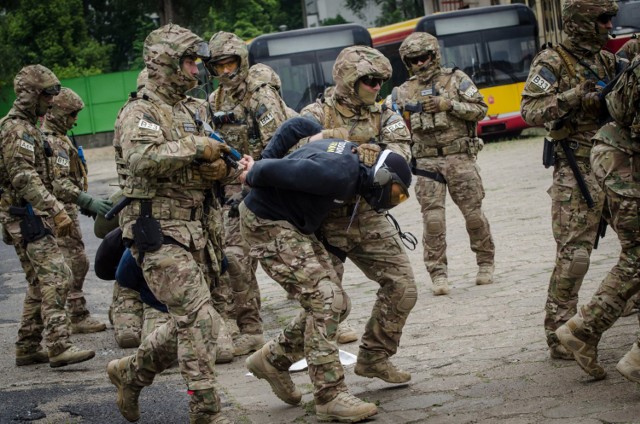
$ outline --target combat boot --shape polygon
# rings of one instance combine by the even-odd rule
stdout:
[[[140,413],[138,401],[142,387],[127,382],[127,370],[129,357],[113,360],[107,365],[107,371],[110,381],[117,387],[117,404],[122,416],[130,422],[136,421],[140,419]]]
[[[91,350],[82,350],[72,345],[60,354],[53,356],[49,356],[49,363],[50,367],[55,368],[69,365],[86,361],[91,359],[95,356],[95,352]]]
[[[448,281],[446,276],[437,276],[432,279],[433,286],[432,289],[434,296],[443,295],[447,295],[450,291],[448,285]]]
[[[242,356],[250,353],[255,351],[259,349],[265,344],[265,340],[263,334],[241,334],[234,342],[234,356]]]
[[[214,416],[205,415],[201,414],[194,415],[190,414],[190,419],[189,423],[192,424],[233,424],[233,422],[226,417],[220,413],[219,413]]]
[[[574,334],[575,330],[582,327],[583,320],[579,315],[575,315],[566,323],[556,330],[556,335],[564,347],[573,354],[576,361],[581,368],[595,379],[600,380],[606,378],[606,372],[602,366],[597,362],[597,345],[587,343],[578,338]]]
[[[550,353],[550,357],[553,359],[570,360],[574,360],[574,356],[572,352],[567,351],[567,349],[563,346],[560,344],[556,344],[558,345],[550,346],[549,349]]]
[[[324,404],[315,406],[316,414],[318,421],[359,422],[378,413],[377,408],[375,404],[363,401],[347,392],[340,392],[334,399]]]
[[[476,279],[476,285],[485,285],[493,283],[494,265],[492,264],[481,264],[479,268]]]
[[[624,357],[620,360],[616,366],[616,368],[624,377],[633,382],[640,383],[640,348],[637,343],[634,343],[632,349],[624,355]]]
[[[124,348],[132,348],[140,346],[141,340],[140,333],[136,332],[132,329],[128,329],[126,330],[116,330],[115,339],[119,347]]]
[[[72,333],[77,334],[84,334],[100,332],[106,330],[106,324],[103,323],[95,319],[89,315],[85,315],[82,319],[75,321],[73,318],[71,321],[71,329]]]
[[[337,343],[344,344],[353,342],[358,340],[358,335],[346,321],[339,323],[336,333],[336,339]]]
[[[288,370],[282,371],[277,369],[268,361],[267,356],[269,352],[269,344],[267,344],[247,358],[245,363],[247,368],[258,378],[267,380],[276,396],[286,403],[292,405],[296,405],[300,403],[302,395],[300,391],[295,385],[292,380]]]
[[[234,357],[234,347],[233,340],[227,328],[226,322],[223,321],[219,332],[217,340],[216,353],[216,359],[215,363],[219,364],[232,362]]]
[[[395,384],[400,384],[409,382],[412,374],[397,368],[388,358],[374,363],[365,363],[358,360],[354,369],[355,374],[363,377],[372,378],[378,378],[388,383]]]
[[[23,366],[35,364],[46,363],[50,362],[49,361],[48,353],[41,349],[30,351],[25,351],[21,349],[16,349],[16,366]]]

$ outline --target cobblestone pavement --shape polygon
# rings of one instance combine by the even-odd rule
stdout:
[[[496,282],[488,286],[475,286],[476,267],[461,214],[449,199],[447,205],[450,295],[435,297],[431,294],[430,281],[423,264],[421,246],[409,253],[419,286],[419,301],[409,317],[395,363],[413,374],[410,384],[395,386],[354,375],[352,366],[346,367],[346,380],[353,394],[379,404],[379,413],[370,423],[593,423],[640,422],[640,387],[622,378],[615,370],[615,364],[630,348],[638,330],[637,317],[621,318],[600,342],[600,358],[610,375],[604,381],[594,382],[572,361],[550,360],[543,333],[543,308],[555,250],[550,223],[550,201],[546,191],[551,181],[551,170],[541,167],[542,144],[540,136],[488,144],[479,159],[486,191],[484,210],[490,222],[496,245]],[[80,346],[96,348],[96,358],[86,363],[54,370],[46,366],[15,367],[13,349],[24,291],[20,267],[13,250],[4,244],[0,249],[0,369],[0,423],[32,422],[43,423],[125,423],[116,408],[114,387],[107,380],[105,369],[109,360],[134,352],[117,348],[111,330],[99,334],[73,336]],[[291,407],[278,400],[265,383],[247,375],[243,358],[236,358],[233,363],[217,367],[218,380],[227,415],[238,423],[316,423],[310,382],[305,371],[292,377],[304,393],[302,406]],[[141,394],[142,423],[187,422],[187,395],[178,370],[172,368]],[[259,272],[267,339],[275,336],[281,326],[296,314],[296,304],[286,298],[283,290]],[[370,313],[377,287],[349,262],[346,267],[345,285],[354,302],[350,323],[360,334]],[[592,256],[591,266],[581,292],[581,304],[586,302],[620,253],[617,239],[611,230]],[[93,194],[109,194],[113,189],[114,169],[109,148],[88,150]],[[112,285],[97,279],[91,272],[85,285],[91,310],[105,322]],[[420,240],[422,228],[418,204],[414,197],[393,212],[405,231],[412,231]],[[91,220],[82,219],[89,255],[93,257],[98,244],[91,230]],[[357,355],[358,343],[339,346]]]

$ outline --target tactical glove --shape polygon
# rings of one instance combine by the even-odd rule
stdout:
[[[56,236],[61,237],[68,236],[71,232],[73,222],[69,216],[64,209],[61,209],[53,218],[55,229]]]
[[[112,207],[112,203],[108,200],[106,200],[95,198],[87,193],[81,192],[76,201],[76,203],[80,208],[88,210],[98,215],[104,216]]]
[[[589,92],[582,98],[581,105],[583,110],[589,115],[596,117],[598,117],[601,113],[603,105],[603,102],[598,92]]]
[[[202,159],[208,162],[214,162],[220,158],[222,154],[226,153],[226,154],[230,153],[230,147],[211,138],[205,137],[196,137],[196,159]]]
[[[218,159],[212,162],[201,164],[198,169],[201,175],[204,180],[216,181],[221,179],[225,177],[228,173],[228,167],[223,159]]]
[[[375,144],[368,143],[366,144],[361,144],[356,148],[360,162],[361,162],[368,167],[372,167],[377,161],[381,150],[380,146]]]
[[[423,103],[423,111],[429,113],[435,113],[452,110],[453,106],[452,101],[447,98],[439,96],[429,96]]]
[[[349,140],[349,132],[347,129],[343,128],[336,128],[332,129],[328,129],[322,130],[322,134],[324,139],[329,139],[333,138],[338,139]]]

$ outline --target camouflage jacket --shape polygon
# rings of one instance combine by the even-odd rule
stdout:
[[[86,165],[82,162],[77,149],[67,135],[63,132],[46,123],[43,127],[43,131],[52,150],[53,154],[49,159],[50,165],[54,175],[54,180],[52,183],[53,193],[58,199],[67,204],[75,204],[81,192],[87,191],[88,186]]]

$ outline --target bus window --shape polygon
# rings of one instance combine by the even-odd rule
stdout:
[[[349,24],[290,31],[263,35],[253,40],[249,46],[249,58],[250,64],[263,63],[273,68],[280,77],[282,82],[282,95],[286,104],[297,111],[316,100],[326,87],[333,85],[332,70],[335,60],[340,52],[346,47],[357,44],[371,46],[371,37],[365,28],[359,25]]]

